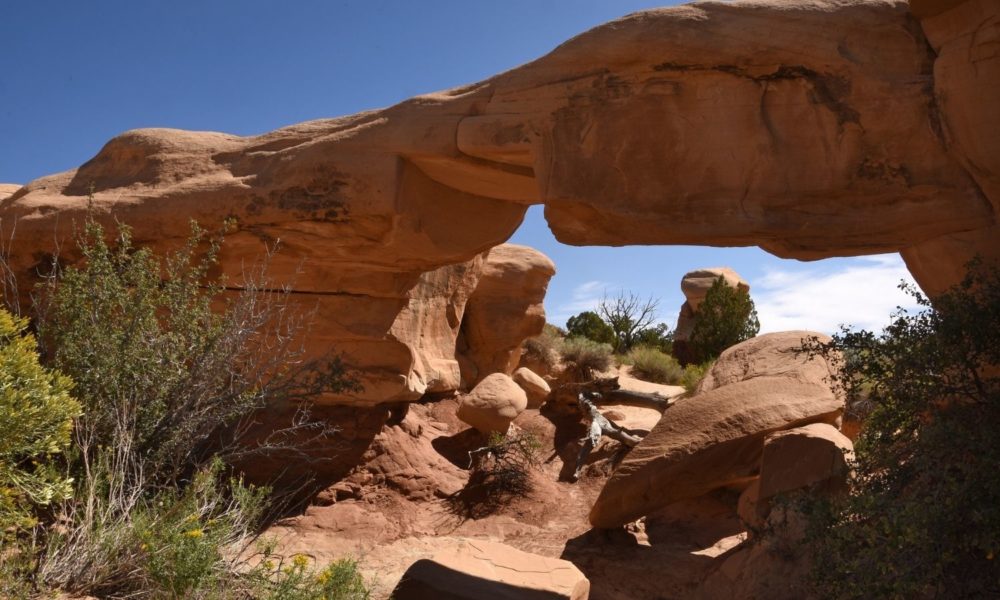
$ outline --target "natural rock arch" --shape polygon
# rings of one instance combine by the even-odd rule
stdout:
[[[242,262],[262,254],[262,241],[283,240],[272,274],[317,306],[321,326],[316,347],[336,345],[363,371],[364,395],[330,400],[358,404],[414,399],[427,392],[455,389],[461,376],[454,354],[465,306],[491,249],[510,237],[530,204],[544,203],[546,219],[559,241],[572,244],[646,244],[757,245],[781,257],[805,259],[899,251],[923,288],[932,294],[956,280],[972,254],[1000,257],[999,206],[1000,56],[994,51],[1000,32],[997,4],[988,0],[915,0],[913,10],[902,0],[783,0],[774,2],[699,3],[633,14],[575,37],[544,57],[483,82],[412,99],[387,109],[304,123],[254,137],[160,129],[136,130],[119,135],[79,169],[39,179],[19,189],[0,185],[0,217],[5,227],[18,222],[9,264],[23,281],[83,215],[92,186],[97,210],[134,225],[137,241],[163,246],[184,238],[190,217],[206,223],[234,216],[239,226],[225,248],[224,268],[237,275]]]

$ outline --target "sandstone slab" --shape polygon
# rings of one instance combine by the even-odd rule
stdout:
[[[586,577],[570,562],[524,552],[500,543],[481,540],[466,540],[437,554],[433,558],[419,560],[406,571],[392,595],[398,600],[425,600],[431,598],[446,600],[586,600],[589,596],[590,584]]]
[[[727,381],[726,385],[708,385],[692,397],[680,399],[668,409],[650,433],[624,459],[602,490],[590,513],[591,524],[600,528],[617,527],[674,502],[700,496],[716,488],[747,482],[758,474],[766,437],[774,432],[811,423],[835,423],[842,413],[843,401],[820,374],[828,374],[831,367],[821,358],[788,352],[780,370],[769,375],[746,369],[747,379],[736,381],[726,380],[724,374],[739,372],[739,368],[726,363],[748,364],[747,356],[770,355],[772,346],[789,350],[798,346],[802,331],[788,335],[777,334],[755,338],[754,351],[744,353],[739,344],[724,353],[718,360],[720,375],[713,381]]]

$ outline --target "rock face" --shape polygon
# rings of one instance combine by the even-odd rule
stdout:
[[[527,399],[527,408],[538,408],[547,400],[551,392],[549,384],[541,377],[526,367],[521,367],[514,371],[512,378],[525,392]]]
[[[476,287],[466,306],[461,331],[468,365],[465,380],[472,384],[492,373],[511,374],[520,359],[522,342],[528,338],[540,334],[545,324],[545,315],[543,302],[549,281],[556,271],[551,259],[531,248],[512,244],[504,244],[489,251]]]
[[[429,559],[418,560],[405,573],[391,596],[398,600],[425,600],[431,598],[445,600],[586,600],[589,596],[590,584],[586,577],[570,562],[524,552],[500,543],[481,540],[465,540],[446,549]]]
[[[681,287],[685,300],[680,309],[674,335],[674,355],[683,365],[692,362],[691,351],[689,347],[689,341],[698,318],[698,311],[700,306],[712,285],[721,277],[726,285],[749,293],[750,285],[733,270],[727,267],[715,267],[696,270],[689,272],[682,277]]]
[[[458,418],[483,433],[487,434],[495,432],[503,434],[507,432],[510,424],[527,406],[528,401],[525,391],[504,373],[495,373],[486,377],[462,400],[457,413]]]
[[[740,495],[739,516],[750,528],[762,528],[771,510],[771,501],[775,496],[798,490],[807,490],[811,493],[824,495],[840,493],[846,490],[847,479],[850,470],[848,461],[853,454],[853,443],[834,427],[819,422],[802,427],[774,433],[765,440],[760,469],[760,477]]]
[[[835,423],[842,413],[843,399],[834,393],[826,381],[832,367],[821,358],[796,353],[804,337],[823,335],[806,332],[786,332],[760,336],[729,349],[721,355],[710,375],[694,396],[680,399],[670,407],[649,434],[626,457],[606,484],[590,513],[591,524],[599,528],[617,527],[677,501],[698,497],[716,488],[750,481],[758,472],[766,437],[774,432],[811,423]],[[773,356],[783,356],[779,364],[772,360]]]
[[[262,254],[265,244],[281,239],[284,250],[273,262],[274,283],[320,298],[321,313],[345,316],[321,336],[353,359],[367,390],[359,396],[332,398],[328,402],[366,404],[414,398],[456,386],[456,360],[446,340],[461,327],[469,273],[484,252],[510,238],[530,204],[544,203],[549,226],[560,241],[572,244],[648,244],[757,245],[778,256],[805,259],[901,251],[918,281],[933,293],[954,279],[971,252],[1000,258],[1000,239],[995,228],[1000,207],[1000,150],[996,135],[1000,97],[1000,56],[995,52],[999,6],[993,0],[920,1],[914,14],[902,0],[795,0],[780,2],[708,2],[636,13],[579,35],[540,59],[479,83],[412,99],[387,109],[309,122],[253,137],[162,129],[131,130],[111,140],[81,168],[35,180],[0,201],[0,224],[17,224],[10,265],[26,291],[37,265],[67,240],[87,209],[89,189],[94,191],[93,206],[110,223],[112,214],[134,227],[136,241],[163,247],[180,245],[192,218],[211,228],[229,217],[238,223],[223,256],[223,269],[239,279],[243,265]],[[493,349],[467,353],[497,369],[512,339]],[[443,322],[413,316],[425,306],[436,312],[447,303]],[[346,321],[354,313],[366,318],[356,325]]]

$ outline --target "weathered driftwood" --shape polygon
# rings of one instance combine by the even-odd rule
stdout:
[[[604,400],[625,404],[629,404],[648,405],[658,410],[662,411],[674,403],[677,397],[666,397],[656,393],[649,393],[633,391],[621,389],[617,389],[603,393]]]
[[[595,392],[581,392],[578,396],[578,405],[586,418],[590,419],[588,434],[580,440],[582,445],[578,455],[576,468],[573,475],[573,482],[578,479],[589,455],[603,435],[620,442],[629,447],[634,447],[642,439],[627,432],[619,425],[610,420],[600,413],[594,402],[602,396]]]

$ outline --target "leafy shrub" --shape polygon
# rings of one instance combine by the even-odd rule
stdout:
[[[668,325],[664,323],[660,323],[656,325],[649,327],[638,332],[636,336],[636,345],[654,348],[666,354],[672,354],[674,332],[670,330]]]
[[[566,328],[568,337],[583,337],[598,343],[614,344],[616,339],[614,330],[596,313],[592,311],[585,311],[568,319]]]
[[[684,387],[687,394],[693,394],[701,381],[714,364],[714,360],[700,364],[689,364],[684,367],[679,383]]]
[[[358,571],[358,563],[351,559],[342,559],[334,562],[321,569],[316,569],[304,555],[296,555],[288,559],[267,554],[252,574],[257,581],[255,589],[249,596],[263,600],[368,600],[371,596],[368,584]]]
[[[726,284],[724,278],[720,276],[712,285],[698,309],[697,316],[689,341],[691,355],[687,357],[680,357],[684,363],[703,363],[717,358],[726,349],[738,343],[756,336],[760,329],[760,325],[753,300],[745,290],[734,288]]]
[[[27,321],[0,309],[0,543],[9,535],[34,526],[34,510],[65,499],[72,494],[72,481],[60,467],[58,458],[69,448],[73,419],[80,414],[80,406],[69,394],[72,384],[70,379],[57,372],[43,368],[39,362],[34,338],[26,333]]]
[[[300,345],[293,343],[303,321],[287,307],[287,293],[270,291],[263,280],[241,282],[245,291],[224,294],[224,282],[211,275],[217,267],[221,236],[211,237],[195,225],[185,246],[161,259],[146,248],[134,248],[128,227],[120,226],[113,244],[106,242],[104,229],[89,217],[77,242],[83,259],[78,266],[55,271],[39,291],[39,332],[47,360],[78,381],[74,390],[85,410],[73,428],[74,446],[69,466],[78,481],[72,498],[64,502],[37,548],[23,551],[36,556],[32,585],[101,596],[167,598],[269,598],[267,588],[250,588],[253,571],[240,561],[241,550],[254,539],[262,518],[270,511],[268,491],[223,476],[224,461],[245,460],[251,456],[281,453],[304,457],[309,445],[335,434],[335,426],[309,418],[308,400],[316,394],[357,389],[338,360],[305,363]],[[247,441],[256,410],[289,403],[302,407],[287,426]]]
[[[595,374],[606,370],[612,365],[612,349],[610,345],[600,343],[581,337],[570,337],[562,341],[560,350],[563,362],[573,369],[580,378],[587,379],[592,379]]]
[[[674,358],[655,348],[643,346],[637,346],[630,351],[626,357],[627,362],[632,365],[632,375],[640,379],[657,383],[674,384],[680,381],[684,371]]]
[[[996,466],[1000,458],[1000,443],[993,428],[1000,418],[1000,343],[1000,272],[972,264],[963,283],[935,299],[933,307],[918,291],[905,287],[923,308],[916,314],[897,312],[892,323],[881,333],[843,331],[828,344],[812,343],[810,349],[827,355],[840,351],[847,357],[836,381],[853,400],[864,394],[870,410],[858,440],[850,495],[845,498],[810,502],[805,509],[811,514],[810,545],[816,552],[814,579],[819,595],[838,598],[983,598],[1000,596],[1000,479]]]

